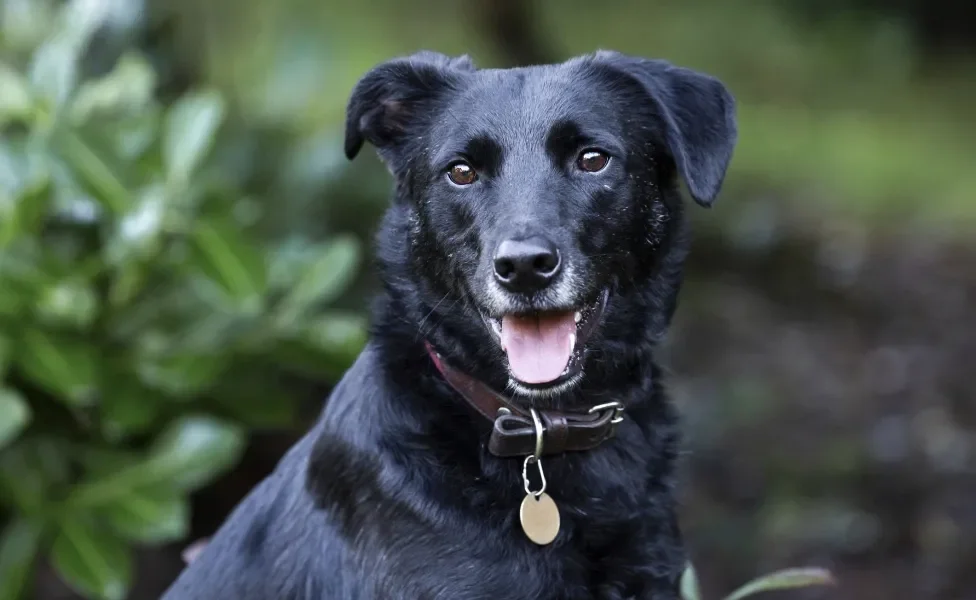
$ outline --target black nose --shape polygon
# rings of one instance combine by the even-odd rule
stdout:
[[[517,293],[531,293],[543,289],[553,280],[560,270],[561,262],[558,249],[552,241],[540,236],[537,236],[522,240],[505,240],[498,247],[494,257],[495,278],[508,290]]]

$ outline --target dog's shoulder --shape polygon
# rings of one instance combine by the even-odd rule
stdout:
[[[364,354],[340,381],[330,396],[326,409],[314,427],[284,456],[271,474],[255,487],[228,517],[203,550],[184,571],[164,596],[163,600],[219,600],[225,598],[239,600],[275,598],[299,599],[329,597],[350,597],[341,576],[343,562],[346,558],[344,539],[334,530],[332,515],[317,503],[308,490],[309,473],[316,463],[315,456],[327,453],[328,440],[335,437],[337,446],[345,447],[344,436],[336,436],[337,430],[343,430],[355,437],[355,429],[345,429],[342,425],[345,420],[357,421],[360,417],[349,413],[356,410],[355,396],[367,392],[368,352]]]
[[[201,553],[184,571],[163,599],[193,600],[198,598],[208,600],[228,599],[243,600],[270,598],[314,598],[320,595],[308,595],[305,591],[312,587],[325,594],[327,581],[312,580],[313,574],[332,572],[336,566],[329,564],[339,560],[340,550],[334,546],[335,536],[328,534],[328,525],[322,515],[318,514],[304,489],[304,474],[313,439],[311,434],[290,450],[275,470],[250,493],[229,516]]]

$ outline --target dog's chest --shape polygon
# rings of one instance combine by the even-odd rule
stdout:
[[[632,597],[619,594],[621,589],[639,590],[643,585],[631,577],[629,581],[622,580],[630,557],[643,554],[635,547],[631,553],[625,543],[611,551],[598,552],[586,547],[580,539],[565,540],[550,546],[538,546],[523,538],[521,531],[489,531],[472,526],[434,532],[430,530],[408,542],[400,542],[377,553],[367,552],[369,556],[382,557],[379,561],[364,560],[362,575],[375,584],[375,598],[420,598],[460,600],[484,600],[504,598],[514,600],[606,600]]]

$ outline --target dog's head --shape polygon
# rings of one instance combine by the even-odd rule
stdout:
[[[665,63],[603,51],[560,64],[514,69],[476,69],[467,57],[451,58],[427,51],[378,65],[355,86],[348,108],[345,153],[352,159],[368,140],[398,181],[392,228],[401,231],[384,258],[408,268],[419,308],[436,316],[443,336],[454,336],[471,367],[526,395],[551,394],[570,389],[581,380],[587,356],[605,354],[625,340],[640,342],[658,335],[672,314],[684,245],[680,243],[683,218],[676,185],[680,176],[696,203],[709,207],[719,192],[737,138],[733,98],[717,79]]]

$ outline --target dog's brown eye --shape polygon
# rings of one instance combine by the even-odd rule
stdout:
[[[448,170],[448,177],[454,184],[463,186],[473,184],[477,179],[477,173],[471,166],[463,162],[456,162]]]
[[[593,173],[603,170],[609,162],[610,158],[607,154],[596,150],[587,150],[582,152],[577,160],[577,167],[583,171]]]

